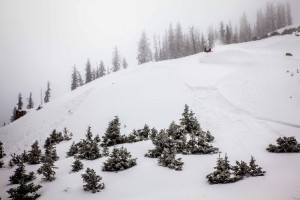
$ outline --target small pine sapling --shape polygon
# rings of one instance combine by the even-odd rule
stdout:
[[[9,189],[7,192],[10,196],[8,197],[14,200],[34,200],[41,196],[41,195],[36,192],[43,186],[39,185],[36,185],[33,183],[26,184],[24,181],[21,181],[19,186],[18,187]]]
[[[171,169],[173,169],[177,171],[181,171],[182,169],[183,164],[184,164],[181,160],[181,158],[175,159],[176,152],[173,147],[173,149],[169,149],[165,148],[162,153],[158,159],[158,162],[159,166],[167,167]]]
[[[51,181],[55,180],[55,174],[56,174],[54,170],[54,169],[58,168],[54,166],[54,160],[50,157],[52,156],[46,156],[44,160],[43,161],[43,165],[37,170],[38,174],[41,174],[45,177],[41,178],[46,181]]]
[[[296,137],[282,137],[284,138],[279,137],[277,140],[277,146],[275,145],[270,144],[268,148],[266,149],[270,152],[279,153],[285,153],[294,152],[292,153],[300,152],[300,145],[295,138]]]
[[[28,160],[29,164],[39,164],[41,160],[41,152],[40,148],[38,144],[38,141],[35,141],[33,145],[31,146],[32,150],[30,152],[29,150],[28,156]]]
[[[236,162],[236,166],[232,166],[234,167],[232,168],[236,176],[237,175],[242,177],[244,176],[248,176],[248,168],[249,168],[246,162],[242,161],[241,162],[237,161]]]
[[[34,172],[29,172],[31,173],[27,174],[26,173],[25,167],[23,163],[19,163],[21,164],[18,164],[18,168],[16,168],[14,175],[13,175],[9,177],[9,182],[10,180],[11,184],[18,184],[22,182],[22,180],[25,184],[26,183],[35,179],[36,178]]]
[[[4,151],[3,144],[0,140],[0,159],[1,159],[5,156],[7,155],[4,153]]]
[[[83,163],[79,160],[77,159],[73,162],[72,167],[72,172],[77,172],[81,170],[82,168],[83,170]]]
[[[76,155],[78,152],[78,146],[79,145],[75,144],[74,140],[72,144],[70,147],[69,151],[67,153],[67,157],[70,157]]]
[[[53,161],[56,161],[60,158],[57,156],[56,147],[53,145],[48,146],[45,150],[45,156],[44,154],[41,158],[41,160],[43,163],[46,158],[47,157],[51,157]]]
[[[248,169],[248,173],[252,176],[264,176],[264,175],[266,172],[262,170],[262,168],[255,164],[255,160],[256,161],[252,155],[251,157],[251,161],[250,161]]]
[[[87,184],[84,184],[83,187],[86,192],[87,191],[91,191],[93,192],[91,193],[100,192],[100,190],[104,189],[105,186],[104,183],[101,183],[102,177],[98,176],[93,169],[87,168],[86,173],[81,175],[83,179],[83,182]]]
[[[108,160],[104,162],[104,164],[102,168],[103,171],[109,171],[116,172],[125,170],[132,167],[136,165],[136,158],[132,158],[131,154],[127,150],[126,148],[122,147],[120,149],[116,148],[113,149]]]

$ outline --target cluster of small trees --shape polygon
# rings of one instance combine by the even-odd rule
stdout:
[[[73,70],[71,78],[71,90],[75,90],[76,88],[84,85],[85,84],[102,77],[108,74],[110,74],[110,70],[112,72],[120,71],[121,67],[124,69],[128,68],[128,64],[126,59],[124,56],[123,59],[122,59],[117,47],[115,47],[113,52],[112,61],[112,69],[106,68],[102,60],[100,62],[99,66],[95,67],[97,68],[92,68],[92,67],[88,58],[85,69],[85,81],[83,80],[81,75],[79,71],[77,69],[75,65],[73,68]]]
[[[227,155],[225,155],[225,158],[221,158],[220,155],[217,161],[217,166],[213,168],[216,170],[210,174],[209,173],[206,177],[211,184],[217,184],[222,183],[220,184],[232,183],[243,179],[243,177],[247,177],[251,176],[255,177],[256,176],[264,176],[265,172],[266,171],[262,171],[262,168],[255,164],[255,160],[253,156],[251,156],[251,160],[248,166],[246,162],[242,161],[240,162],[236,161],[236,166],[234,166],[230,165]]]
[[[12,122],[16,120],[25,115],[26,115],[27,111],[25,110],[24,109],[23,104],[22,95],[20,92],[18,96],[18,101],[16,105],[17,105],[13,110],[13,115],[11,117],[10,121]],[[45,91],[44,102],[44,103],[48,103],[50,100],[50,91],[51,91],[50,87],[50,83],[48,80],[47,85],[47,90]],[[28,99],[28,103],[26,107],[27,109],[31,109],[34,108],[34,103],[33,99],[31,91]],[[42,108],[41,107],[40,105],[38,109]]]
[[[137,56],[138,64],[142,64],[153,60],[156,61],[179,58],[191,55],[204,51],[204,47],[212,48],[217,40],[224,44],[229,44],[249,41],[258,39],[265,38],[267,34],[272,32],[278,29],[292,24],[292,20],[290,4],[277,3],[276,5],[273,3],[267,3],[265,9],[259,9],[257,12],[256,22],[251,26],[245,11],[240,18],[239,26],[233,27],[230,21],[226,25],[224,22],[220,22],[218,27],[209,26],[208,31],[206,36],[193,26],[189,28],[188,32],[184,32],[179,22],[174,29],[172,23],[162,36],[153,35],[153,52],[151,49],[149,40],[146,35],[145,31],[143,31],[138,44],[138,54]]]
[[[193,112],[189,110],[189,108],[186,104],[179,125],[174,122],[172,122],[167,130],[162,129],[157,135],[152,135],[151,140],[155,147],[154,149],[148,151],[145,155],[147,157],[154,158],[158,158],[158,162],[160,166],[164,166],[173,169],[178,170],[182,170],[182,164],[181,159],[175,159],[175,155],[179,153],[186,154],[213,154],[218,152],[218,148],[216,148],[209,144],[209,143],[213,142],[214,138],[209,131],[206,132],[202,130],[198,121]]]

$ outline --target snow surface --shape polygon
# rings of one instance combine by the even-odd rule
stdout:
[[[65,158],[72,141],[62,142],[56,146],[60,159],[54,164],[60,168],[56,170],[57,178],[54,182],[43,182],[39,174],[34,182],[42,185],[40,199],[59,199],[148,200],[166,200],[223,199],[238,200],[242,199],[257,200],[300,200],[300,154],[280,154],[268,153],[265,149],[270,143],[274,144],[277,138],[283,136],[294,136],[300,142],[300,73],[296,73],[300,68],[300,38],[293,35],[285,35],[247,43],[223,46],[213,49],[213,53],[203,53],[179,59],[145,64],[114,73],[92,82],[44,105],[40,111],[33,110],[24,117],[0,129],[0,139],[4,144],[5,154],[20,153],[24,150],[30,150],[30,146],[36,139],[42,145],[53,129],[62,130],[65,126],[74,134],[73,139],[77,142],[85,136],[87,127],[91,125],[93,133],[103,135],[109,121],[117,114],[122,122],[122,134],[128,134],[134,129],[142,128],[145,123],[158,129],[165,128],[174,120],[178,122],[185,104],[188,104],[195,113],[203,129],[208,130],[215,136],[215,146],[228,155],[231,164],[235,164],[235,160],[242,160],[249,162],[252,154],[258,163],[267,173],[264,177],[248,178],[233,184],[217,185],[210,185],[204,177],[213,171],[218,155],[178,155],[184,162],[183,171],[179,172],[158,166],[156,159],[147,158],[143,155],[153,147],[151,141],[123,145],[137,158],[137,166],[119,173],[101,172],[101,165],[106,158],[101,158],[94,161],[83,161],[85,169],[90,166],[102,177],[106,187],[103,191],[95,194],[83,191],[81,175],[84,171],[69,174],[74,158]],[[4,199],[8,198],[7,190],[16,185],[9,185],[9,178],[16,169],[0,168],[0,197]],[[26,165],[27,171],[36,171],[40,165]],[[10,155],[3,158],[7,166]],[[286,51],[292,53],[292,57],[285,56]]]

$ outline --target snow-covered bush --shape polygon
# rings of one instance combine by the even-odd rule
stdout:
[[[72,167],[72,172],[77,172],[81,170],[82,168],[83,170],[83,165],[81,161],[77,159],[73,162]]]
[[[0,140],[0,159],[1,159],[5,156],[7,155],[4,153],[4,151],[3,144]]]
[[[164,149],[162,153],[158,159],[158,162],[159,166],[167,167],[171,169],[176,169],[174,170],[181,171],[182,169],[182,165],[185,163],[181,162],[181,158],[176,159],[175,156],[176,156],[176,152],[174,148],[172,149],[173,148],[167,149],[168,148]]]
[[[120,128],[121,124],[120,124],[118,116],[114,116],[116,117],[111,121],[109,123],[105,133],[103,137],[102,136],[102,141],[101,146],[112,146],[117,144],[121,144],[126,142],[126,138],[125,135],[121,135],[120,130]]]
[[[17,167],[14,173],[15,174],[9,177],[9,182],[10,180],[11,184],[18,184],[22,182],[22,180],[25,184],[26,183],[35,179],[36,178],[34,173],[32,172],[31,172],[28,174],[26,174],[26,172],[25,168],[24,163],[20,163],[19,165],[18,163],[18,169]]]
[[[43,186],[39,185],[36,185],[33,183],[26,184],[24,181],[21,181],[20,185],[18,187],[9,189],[7,192],[10,196],[8,197],[14,200],[34,200],[41,196],[41,195],[36,192]]]
[[[100,190],[104,189],[105,186],[104,183],[101,183],[102,177],[101,177],[95,173],[95,171],[93,169],[87,168],[86,173],[81,175],[83,179],[83,182],[87,184],[84,184],[83,187],[86,192],[87,191],[92,191],[92,193],[99,192],[100,192]]]
[[[275,145],[270,144],[268,148],[266,149],[270,152],[279,153],[296,152],[300,152],[300,145],[295,138],[296,137],[282,137],[284,138],[279,137],[277,140],[277,146]]]
[[[43,163],[46,157],[51,157],[53,161],[56,161],[60,158],[57,156],[56,147],[53,145],[49,145],[51,146],[47,146],[47,148],[45,150],[45,155],[43,155],[41,156],[41,160]]]
[[[125,170],[132,167],[136,165],[136,158],[132,158],[131,154],[127,150],[126,148],[122,147],[120,148],[114,148],[111,153],[107,161],[105,161],[103,166],[102,169],[104,171],[109,171],[116,172]]]
[[[232,171],[232,167],[229,163],[227,155],[225,155],[225,158],[223,158],[219,157],[217,161],[217,166],[213,168],[216,170],[210,174],[209,173],[206,177],[211,184],[217,184],[222,183],[220,184],[232,183],[242,179],[242,176],[240,176],[236,174]]]
[[[28,163],[31,164],[39,164],[41,161],[41,152],[40,148],[38,144],[38,141],[35,141],[31,147],[32,148],[31,151],[28,152]]]
[[[55,180],[56,176],[55,178],[56,171],[55,173],[54,169],[58,168],[54,166],[54,161],[50,155],[46,155],[44,159],[43,160],[43,165],[37,170],[38,174],[41,174],[45,177],[41,178],[46,181],[51,181]]]

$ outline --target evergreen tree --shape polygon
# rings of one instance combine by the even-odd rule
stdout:
[[[109,123],[104,136],[102,138],[102,146],[112,146],[118,144],[124,143],[125,141],[125,136],[121,135],[120,131],[120,127],[122,125],[120,124],[118,116],[114,116],[116,117],[111,121]]]
[[[231,25],[226,25],[225,40],[225,44],[231,44],[232,40],[232,30]]]
[[[73,69],[72,78],[71,86],[71,90],[75,90],[78,86],[79,87],[78,72],[75,65],[74,65]]]
[[[162,153],[158,159],[158,163],[160,166],[167,167],[171,169],[175,169],[177,171],[181,171],[182,169],[183,162],[181,162],[181,158],[175,159],[176,151],[174,148],[167,149],[169,148],[165,148]]]
[[[107,146],[105,145],[104,144],[102,151],[102,155],[106,157],[109,156],[110,152],[109,154],[109,150]]]
[[[220,22],[220,30],[219,28],[220,38],[221,41],[224,45],[226,42],[225,34],[226,32],[224,27],[224,23],[222,22]]]
[[[123,69],[127,69],[128,68],[128,64],[125,57],[124,56],[122,63]]]
[[[64,140],[68,141],[72,139],[73,134],[67,130],[66,126],[63,131],[64,135],[63,136],[63,140]]]
[[[154,34],[153,38],[154,50],[154,54],[153,55],[154,61],[159,61],[160,59],[159,53],[160,55],[159,48],[157,42],[157,38],[155,34]]]
[[[182,114],[182,118],[180,120],[180,125],[182,126],[186,133],[192,133],[197,134],[202,131],[200,127],[200,125],[196,117],[194,117],[194,113],[191,111],[189,111],[189,106],[187,105],[186,104],[184,110]]]
[[[140,39],[138,45],[138,54],[137,56],[138,64],[141,64],[152,61],[152,52],[150,46],[150,44],[146,35],[146,33],[147,32],[143,31]]]
[[[50,182],[56,179],[55,175],[56,174],[54,170],[54,169],[58,168],[54,166],[54,161],[50,155],[46,155],[44,159],[43,160],[43,165],[37,170],[38,174],[41,174],[45,177],[41,178],[46,181],[50,181]]]
[[[207,43],[204,37],[204,36],[203,32],[201,35],[200,46],[200,52],[204,51],[205,46],[206,48]]]
[[[100,190],[104,189],[105,186],[104,183],[101,183],[102,177],[98,176],[93,169],[87,168],[86,173],[81,175],[83,179],[83,182],[87,184],[84,184],[83,187],[86,192],[87,191],[91,191],[93,192],[91,193],[100,192]]]
[[[20,92],[18,98],[17,108],[18,110],[22,110],[23,106],[22,96]]]
[[[4,164],[4,163],[1,159],[0,161],[0,169],[3,168]]]
[[[43,163],[45,161],[47,157],[51,157],[53,161],[57,161],[59,158],[57,155],[56,149],[54,145],[52,144],[48,146],[47,147],[45,150],[45,155],[42,156],[41,159]]]
[[[114,49],[112,60],[112,72],[115,72],[120,70],[121,62],[121,57],[117,48],[116,46]]]
[[[28,101],[27,109],[32,109],[34,107],[34,103],[32,98],[32,94],[30,91],[30,95]]]
[[[184,56],[184,39],[182,31],[182,28],[180,24],[181,23],[177,23],[176,29],[175,32],[175,36],[176,52],[176,58],[179,58]]]
[[[85,85],[84,84],[83,80],[79,71],[77,71],[78,83],[77,82],[78,87],[81,86]]]
[[[73,162],[72,167],[72,172],[77,172],[81,170],[82,168],[83,170],[83,165],[81,161],[77,159]]]
[[[31,172],[28,174],[26,174],[26,172],[25,167],[23,162],[22,161],[19,165],[18,163],[18,168],[16,168],[14,175],[13,175],[9,177],[9,182],[10,180],[11,184],[18,184],[22,182],[22,180],[25,184],[26,183],[35,179],[36,178],[33,172]]]
[[[102,60],[100,62],[99,73],[99,77],[101,77],[106,75],[106,72],[104,64]]]
[[[251,40],[251,29],[250,29],[251,27],[248,21],[248,19],[245,13],[246,12],[244,12],[240,20],[240,26],[239,41],[242,42],[246,42]]]
[[[248,173],[252,176],[264,176],[265,172],[266,171],[262,171],[262,168],[255,164],[255,160],[256,161],[253,156],[251,156],[251,160],[249,164]]]
[[[16,115],[17,109],[15,106],[13,110],[13,115],[11,117],[10,121],[12,122],[16,120],[16,117],[17,113]]]
[[[113,149],[108,160],[104,162],[104,164],[102,168],[103,171],[111,171],[116,172],[125,170],[132,167],[136,165],[136,158],[133,159],[130,153],[131,152],[128,152],[126,148],[122,147],[120,149],[116,148]]]
[[[267,149],[269,152],[280,153],[296,152],[300,152],[300,143],[294,138],[296,137],[282,137],[284,138],[279,137],[277,140],[277,146],[275,145],[270,144],[268,148]]]
[[[39,185],[36,185],[33,183],[26,184],[24,181],[21,181],[20,185],[17,187],[9,189],[7,192],[10,196],[8,197],[14,200],[34,200],[41,196],[41,195],[36,192],[43,186]]]
[[[287,25],[292,25],[293,22],[292,21],[291,8],[290,3],[286,3],[286,7],[287,19]]]
[[[92,72],[91,65],[89,59],[87,61],[85,71],[86,69],[85,79],[86,77],[85,81],[86,79],[85,83],[88,83],[92,81]]]
[[[7,155],[4,153],[4,151],[3,144],[0,140],[0,159],[1,159],[5,156]]]
[[[224,159],[219,157],[217,161],[217,166],[213,168],[216,169],[213,173],[207,175],[206,177],[211,184],[217,184],[222,183],[222,184],[226,183],[230,183],[235,182],[242,179],[242,177],[233,173],[232,168],[232,167],[229,163],[227,155],[226,154]]]
[[[35,141],[31,147],[32,148],[30,152],[29,150],[28,156],[28,160],[29,164],[39,164],[41,160],[41,151],[39,146],[38,145],[38,141]]]
[[[50,87],[50,83],[48,80],[47,85],[47,89],[45,93],[44,99],[44,103],[48,103],[50,100],[50,89],[51,91]]]
[[[173,59],[177,57],[177,49],[176,44],[174,31],[172,27],[172,24],[170,24],[168,32],[168,39],[169,49],[169,53],[170,59]]]
[[[190,29],[190,38],[192,46],[192,54],[196,54],[197,53],[196,44],[195,28],[193,25]]]
[[[70,147],[69,151],[67,153],[67,157],[69,157],[73,156],[77,154],[79,150],[78,151],[78,146],[79,145],[75,144],[74,140],[72,144]]]
[[[232,166],[234,167],[232,168],[235,174],[235,175],[243,177],[243,176],[247,176],[248,174],[249,168],[246,162],[242,161],[240,162],[236,161],[236,166]]]

